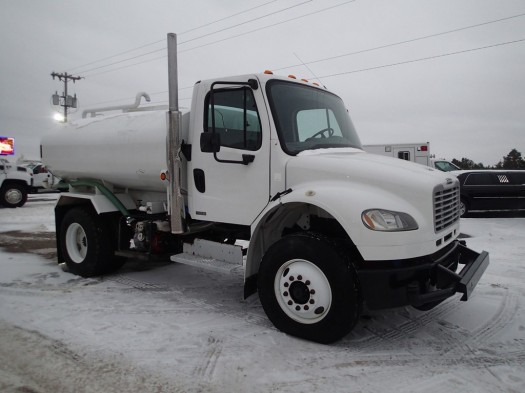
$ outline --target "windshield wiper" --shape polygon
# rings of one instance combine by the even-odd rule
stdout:
[[[334,143],[332,144],[317,144],[312,146],[304,150],[313,150],[325,148],[338,148],[355,147],[355,146],[347,144],[338,144]]]

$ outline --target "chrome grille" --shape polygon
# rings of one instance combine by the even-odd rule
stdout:
[[[459,220],[460,216],[459,205],[460,207],[460,191],[458,186],[450,189],[440,190],[436,190],[434,193],[434,217],[435,233],[439,232],[449,227]]]

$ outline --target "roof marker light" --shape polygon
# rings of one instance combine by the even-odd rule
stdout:
[[[297,79],[295,75],[291,75],[291,74],[287,76],[292,79]]]
[[[273,71],[269,70],[265,70],[264,73],[264,74],[273,75]]]

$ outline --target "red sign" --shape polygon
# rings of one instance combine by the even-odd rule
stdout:
[[[15,153],[15,147],[14,138],[10,137],[6,137],[0,136],[0,155],[14,155]]]

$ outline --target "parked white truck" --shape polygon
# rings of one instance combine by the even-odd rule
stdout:
[[[168,111],[125,107],[125,113],[83,119],[42,140],[42,157],[49,170],[70,184],[70,192],[61,194],[55,209],[58,258],[74,273],[84,276],[106,274],[121,266],[125,258],[167,253],[173,261],[225,272],[244,269],[246,297],[258,291],[263,308],[276,327],[289,334],[328,344],[346,335],[358,320],[364,302],[370,310],[408,305],[427,310],[458,292],[467,301],[490,261],[487,252],[476,253],[459,241],[459,186],[456,178],[429,168],[364,152],[341,98],[313,83],[266,73],[199,81],[194,86],[191,110],[178,111],[174,35],[168,37],[170,82],[170,107]]]
[[[458,166],[449,161],[445,159],[440,159],[432,157],[430,160],[430,166],[444,172],[451,172],[459,170],[461,170]]]
[[[28,197],[28,193],[33,184],[32,176],[24,167],[13,165],[4,159],[0,159],[0,205],[12,208],[23,206],[26,202]]]
[[[60,179],[59,179],[51,173],[48,170],[45,165],[39,162],[31,162],[25,166],[32,174],[33,178],[33,185],[30,189],[30,193],[37,193],[43,190],[51,189],[59,183]]]

